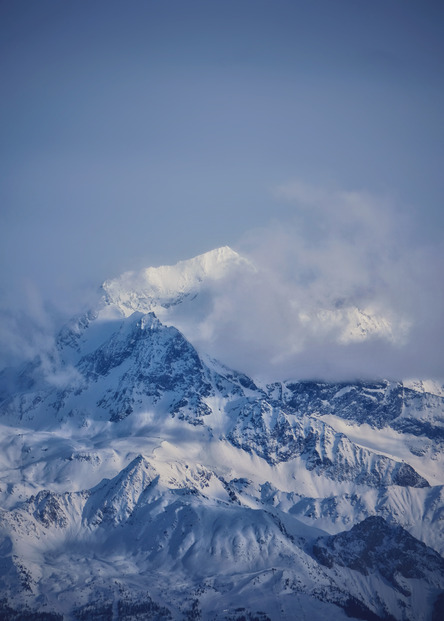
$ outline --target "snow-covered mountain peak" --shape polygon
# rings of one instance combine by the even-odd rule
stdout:
[[[145,268],[139,271],[129,271],[114,279],[105,281],[102,286],[105,293],[105,299],[108,304],[119,308],[124,316],[128,316],[135,311],[148,312],[159,306],[166,307],[180,303],[184,298],[197,293],[204,282],[218,280],[239,269],[254,270],[253,264],[226,245],[187,260],[180,261],[176,264]]]

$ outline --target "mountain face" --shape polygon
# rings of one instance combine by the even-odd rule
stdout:
[[[61,328],[51,354],[0,374],[0,619],[175,619],[254,620],[305,618],[427,620],[442,618],[444,583],[444,479],[442,466],[444,391],[433,382],[360,382],[355,384],[288,381],[265,385],[199,352],[169,320],[194,303],[239,270],[254,272],[254,266],[227,247],[176,265],[145,270],[104,283],[101,304]]]

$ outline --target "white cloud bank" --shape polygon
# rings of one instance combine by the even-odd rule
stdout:
[[[222,288],[218,282],[211,294],[212,302],[196,330],[191,324],[184,324],[184,330],[194,343],[230,365],[267,380],[277,378],[305,378],[346,379],[389,377],[393,378],[422,377],[444,378],[443,349],[443,326],[442,247],[421,248],[415,242],[413,225],[391,199],[358,192],[329,191],[295,182],[276,189],[278,200],[287,200],[294,210],[290,220],[284,224],[277,222],[267,228],[251,231],[241,242],[240,249],[258,267],[255,273],[242,272],[225,280]]]

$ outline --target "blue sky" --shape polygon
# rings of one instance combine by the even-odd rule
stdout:
[[[444,101],[443,76],[444,10],[440,2],[381,1],[180,0],[83,1],[77,2],[4,0],[0,4],[0,146],[1,191],[0,238],[1,258],[0,293],[4,310],[49,300],[65,312],[83,291],[124,270],[174,262],[226,244],[266,256],[269,236],[282,229],[299,241],[302,230],[305,242],[316,239],[316,215],[301,209],[301,193],[291,200],[281,189],[297,182],[332,193],[351,191],[369,194],[388,208],[393,230],[402,231],[395,245],[401,255],[413,247],[436,264],[443,227]],[[433,305],[436,286],[424,276],[431,273],[425,259],[420,279],[430,285],[422,294]]]

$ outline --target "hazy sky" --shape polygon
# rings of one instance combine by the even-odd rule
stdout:
[[[0,5],[0,197],[1,296],[3,311],[25,304],[38,316],[48,299],[66,311],[85,290],[125,270],[177,261],[225,244],[265,258],[272,246],[274,267],[297,275],[299,255],[279,252],[285,237],[285,249],[297,243],[328,262],[332,255],[324,250],[353,238],[351,249],[364,244],[368,261],[361,264],[364,283],[374,272],[370,248],[388,250],[395,235],[396,258],[392,262],[385,256],[378,269],[402,280],[403,259],[421,254],[419,274],[400,297],[409,301],[423,296],[423,307],[441,309],[441,238],[444,226],[442,199],[444,195],[444,8],[441,2],[396,0],[303,0],[118,0],[1,0]],[[347,231],[346,207],[336,198],[348,192],[369,196],[376,209],[371,217],[390,220],[390,236],[373,224]],[[318,224],[327,208],[339,210],[335,238]],[[430,325],[439,326],[438,309]]]

